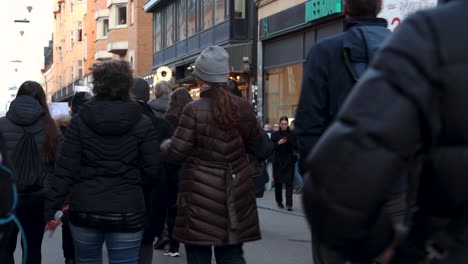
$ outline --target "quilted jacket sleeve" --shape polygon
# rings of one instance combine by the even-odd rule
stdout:
[[[308,177],[305,184],[303,197],[306,214],[315,236],[325,245],[338,251],[350,260],[368,260],[381,253],[393,237],[393,230],[389,216],[384,212],[383,207],[389,196],[393,184],[403,172],[407,166],[405,161],[420,148],[423,140],[421,136],[421,124],[426,121],[431,125],[436,102],[434,96],[439,66],[436,36],[431,31],[424,15],[418,14],[409,19],[400,27],[373,62],[359,84],[353,90],[340,112],[337,119],[329,128],[308,157],[308,168],[313,177]]]
[[[49,190],[46,196],[45,207],[46,220],[53,219],[54,215],[57,210],[61,210],[66,197],[69,193],[71,186],[75,183],[79,176],[80,161],[81,153],[79,123],[80,121],[78,116],[75,116],[71,121],[66,133],[66,135],[58,150],[54,173],[49,174],[48,177]]]
[[[196,140],[195,135],[196,123],[196,119],[195,114],[190,104],[185,107],[176,130],[175,131],[170,143],[168,147],[163,147],[162,149],[165,160],[170,163],[179,164],[181,163],[190,155]]]

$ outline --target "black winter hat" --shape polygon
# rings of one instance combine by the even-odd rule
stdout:
[[[89,101],[92,97],[92,96],[90,93],[86,92],[77,92],[73,97],[71,101],[71,114],[73,115],[77,114],[80,110],[81,109],[82,105]]]
[[[146,103],[149,101],[150,95],[150,88],[149,83],[145,80],[141,78],[134,78],[133,87],[131,88],[131,92],[135,97],[136,100],[138,100],[142,101]]]

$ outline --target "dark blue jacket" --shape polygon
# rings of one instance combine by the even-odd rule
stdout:
[[[388,29],[386,20],[379,18],[351,18],[346,21],[345,28],[345,32],[320,41],[310,49],[303,70],[303,79],[300,98],[295,121],[297,135],[299,138],[299,146],[301,167],[308,154],[325,130],[334,119],[340,107],[353,86],[356,82],[350,73],[345,63],[344,48],[349,49],[350,59],[360,61],[365,61],[374,54],[382,39],[390,33]],[[363,34],[358,31],[362,30]]]

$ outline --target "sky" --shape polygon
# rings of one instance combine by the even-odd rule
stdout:
[[[54,9],[57,5],[57,0],[15,0],[8,2],[8,10],[5,10],[0,17],[0,23],[2,26],[2,31],[0,59],[0,72],[2,73],[0,79],[0,113],[5,109],[5,105],[9,99],[9,93],[7,88],[15,85],[19,86],[23,81],[30,80],[40,81],[41,77],[40,69],[44,67],[44,59],[43,50],[48,44],[52,37],[53,25],[54,18],[53,13]],[[30,23],[15,23],[14,19],[26,19],[30,20]],[[25,7],[29,5],[33,7],[30,14]],[[21,60],[22,63],[10,62],[14,60]],[[25,31],[22,37],[19,31]],[[15,73],[15,68],[18,69]]]

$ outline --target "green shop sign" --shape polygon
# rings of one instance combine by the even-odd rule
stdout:
[[[335,14],[342,13],[342,0],[312,0],[307,2],[306,2],[305,6],[306,10],[305,14],[306,22],[310,22],[321,18]]]
[[[270,37],[292,30],[303,27],[310,23],[329,16],[340,14],[342,13],[342,0],[310,0],[306,2],[292,7],[260,20],[260,30],[259,35],[260,39],[264,39]]]

